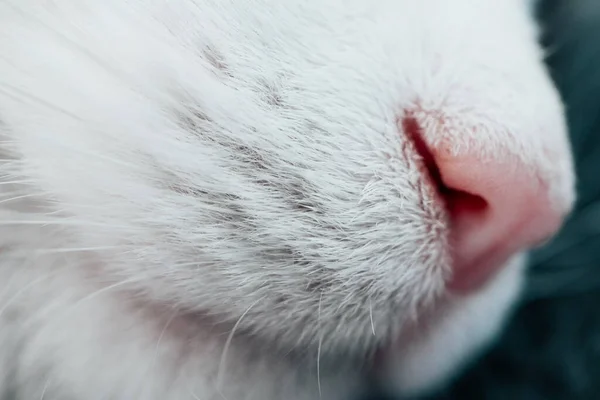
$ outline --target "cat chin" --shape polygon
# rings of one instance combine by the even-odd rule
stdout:
[[[520,254],[511,259],[507,266],[492,280],[478,291],[466,296],[448,295],[437,304],[434,310],[419,314],[419,320],[405,329],[396,344],[382,348],[376,356],[374,376],[378,384],[388,392],[408,398],[430,394],[440,389],[454,378],[471,362],[475,360],[500,333],[511,311],[516,304],[523,285],[526,255]],[[214,326],[207,335],[225,347],[229,347],[228,333],[235,329],[235,336],[228,351],[229,357],[239,358],[239,367],[243,369],[257,360],[278,360],[284,353],[287,361],[296,360],[287,364],[288,372],[283,368],[278,372],[292,376],[303,371],[295,371],[293,365],[316,365],[316,361],[302,352],[285,351],[272,343],[267,343],[262,339],[228,325],[215,326],[213,316],[207,320],[195,312],[172,319],[173,314],[159,308],[152,312],[153,316],[169,316],[167,333],[163,322],[157,323],[155,327],[162,329],[163,342],[174,334],[179,337],[178,342],[186,342],[180,338],[192,337],[199,331],[204,331],[207,325]],[[336,397],[341,387],[336,382],[335,376],[327,376],[334,364],[338,366],[336,375],[347,376],[360,370],[361,358],[359,354],[348,357],[348,352],[338,358],[331,354],[321,354],[321,385],[332,387]],[[220,360],[222,353],[212,355],[215,361]],[[139,307],[148,313],[148,303]],[[264,378],[266,383],[273,384],[272,380]],[[144,319],[154,319],[151,315]]]
[[[478,291],[466,296],[449,298],[447,302],[419,324],[415,329],[411,329],[409,340],[401,340],[394,347],[383,351],[381,369],[381,385],[389,392],[409,397],[427,395],[441,389],[460,373],[469,363],[474,362],[500,333],[517,302],[523,287],[527,255],[523,253],[513,257],[505,268],[491,281]]]
[[[461,296],[448,294],[435,303],[431,309],[419,313],[414,323],[404,327],[402,334],[394,344],[385,346],[376,352],[373,372],[375,378],[385,391],[405,397],[427,395],[440,389],[458,375],[468,364],[476,359],[499,334],[517,301],[523,285],[526,254],[515,255],[495,278],[476,292]],[[235,344],[229,351],[237,353],[242,358],[272,360],[282,357],[291,362],[288,366],[292,375],[293,365],[315,366],[317,361],[313,358],[319,354],[323,381],[327,380],[325,371],[337,364],[337,372],[342,375],[360,370],[372,348],[352,351],[348,349],[338,352],[325,349],[321,352],[304,349],[297,351],[280,347],[274,342],[243,330],[231,323],[214,323],[220,318],[197,312],[181,313],[178,318],[172,319],[172,312],[159,306],[151,307],[146,303],[137,305],[144,313],[151,312],[145,319],[158,319],[157,328],[163,329],[162,335],[166,337],[164,324],[168,323],[168,332],[181,338],[192,337],[200,331],[228,348],[228,335],[233,331],[236,336],[231,338]],[[162,321],[161,317],[169,316],[168,322]]]

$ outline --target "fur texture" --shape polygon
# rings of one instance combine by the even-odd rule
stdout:
[[[50,2],[0,0],[0,109],[3,162],[0,275],[0,380],[21,399],[261,399],[345,399],[359,391],[370,374],[403,394],[417,393],[444,381],[465,360],[495,335],[518,293],[522,264],[516,259],[488,287],[470,297],[457,298],[444,289],[450,273],[448,216],[402,123],[409,117],[418,122],[428,147],[455,156],[463,154],[527,166],[547,190],[556,207],[567,210],[573,199],[571,163],[560,101],[546,73],[526,1],[414,0],[354,1],[184,0],[66,0]]]

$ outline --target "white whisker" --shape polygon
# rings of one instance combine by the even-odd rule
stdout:
[[[43,193],[29,193],[31,194],[17,195],[19,196],[9,197],[10,198],[0,200],[0,204],[6,203],[18,200],[20,200],[33,197],[42,196],[45,194]]]
[[[22,103],[27,103],[23,100],[27,99],[34,104],[41,105],[77,120],[81,120],[77,115],[73,114],[67,110],[59,107],[34,95],[30,94],[19,89],[15,87],[8,85],[4,83],[2,89],[0,92],[4,95]]]
[[[369,298],[369,302],[370,318],[371,325],[372,331],[372,333],[375,337],[375,329],[374,325],[373,316],[372,303],[371,298]]]
[[[129,229],[130,227],[123,226],[110,224],[104,224],[95,222],[85,221],[78,221],[62,219],[56,219],[52,219],[42,220],[4,220],[0,221],[0,226],[23,225],[37,225],[48,226],[52,225],[63,226],[75,226],[98,227],[106,227],[122,229]]]
[[[50,248],[46,249],[42,248],[35,250],[35,254],[39,255],[52,254],[70,253],[87,252],[94,252],[98,251],[119,249],[123,246],[100,246],[98,247],[92,247],[70,248]]]
[[[320,398],[322,398],[322,394],[320,374],[320,359],[322,342],[321,319],[320,320],[321,314],[321,305],[323,293],[323,291],[321,291],[321,292],[318,309],[318,320],[319,340],[317,352],[317,380],[319,395]]]
[[[43,387],[42,394],[41,392],[40,400],[43,400],[45,396],[45,394],[49,385],[50,379],[50,377],[45,383]]]
[[[156,365],[156,364],[158,357],[158,353],[161,341],[166,331],[173,320],[177,315],[178,313],[176,309],[175,308],[172,314],[167,321],[160,334],[155,348],[155,352],[153,360],[152,368],[153,370]]]
[[[195,399],[193,400],[202,400],[192,391],[190,391],[190,395]]]
[[[28,184],[32,184],[34,182],[31,180],[13,180],[11,181],[0,181],[0,186],[3,185],[15,185],[24,184],[24,185]],[[1,177],[0,179],[2,179]]]
[[[226,341],[224,347],[221,357],[217,377],[217,389],[221,395],[225,398],[221,391],[223,374],[224,374],[225,364],[229,349],[234,335],[242,320],[247,314],[257,303],[264,298],[261,297],[249,306],[245,311],[239,318],[230,332]]]
[[[95,298],[110,291],[126,285],[130,283],[137,282],[141,280],[141,278],[134,279],[126,279],[121,281],[102,288],[85,296],[80,299],[72,306],[66,310],[65,310],[63,314],[55,318],[52,322],[57,323],[61,321],[64,318],[68,317],[70,313],[76,311],[78,307]]]
[[[38,278],[30,282],[22,287],[6,302],[4,304],[0,309],[0,316],[4,315],[3,314],[14,301],[19,298],[19,296],[26,292],[29,289],[50,277],[49,275],[45,275]]]
[[[177,309],[174,308],[172,313],[165,324],[158,338],[155,348],[153,359],[150,367],[142,376],[141,382],[147,379],[148,375],[155,371],[156,366],[158,359],[158,354],[161,342],[164,335],[169,326],[173,320],[177,315]],[[193,397],[193,393],[189,392],[191,393]]]

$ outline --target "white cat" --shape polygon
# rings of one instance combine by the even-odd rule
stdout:
[[[373,380],[403,395],[424,393],[449,379],[496,335],[518,295],[522,279],[523,251],[554,234],[574,201],[574,179],[561,102],[547,74],[527,0],[0,0],[0,121],[2,165],[0,213],[0,389],[20,400],[194,400],[273,400],[352,399]]]

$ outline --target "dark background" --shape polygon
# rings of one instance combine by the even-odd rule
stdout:
[[[487,400],[509,400],[600,399],[600,0],[547,0],[541,2],[538,15],[544,30],[543,43],[548,52],[548,65],[566,104],[578,179],[578,203],[574,213],[558,237],[546,246],[533,254],[530,276],[525,300],[500,341],[485,357],[477,362],[449,389],[426,400],[482,399]],[[372,396],[370,400],[387,400],[386,396]]]

